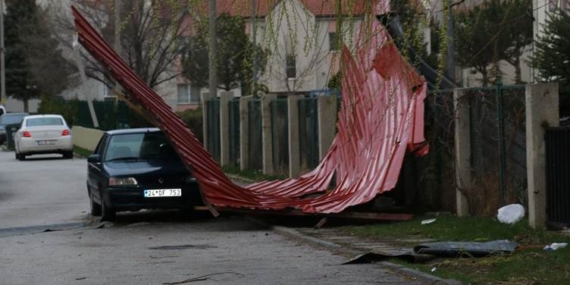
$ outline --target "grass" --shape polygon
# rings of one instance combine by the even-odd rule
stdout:
[[[503,224],[492,218],[482,217],[471,217],[461,218],[451,215],[437,216],[435,222],[427,225],[421,225],[421,220],[431,218],[424,216],[405,222],[376,225],[356,226],[349,226],[342,229],[349,234],[369,239],[377,239],[411,247],[418,244],[406,240],[413,240],[429,238],[435,241],[473,241],[482,242],[495,240],[506,239],[516,242],[522,247],[511,254],[493,256],[482,258],[472,258],[438,259],[427,264],[410,264],[400,261],[393,262],[444,278],[450,278],[471,284],[567,284],[570,279],[570,248],[565,248],[554,251],[543,251],[541,246],[555,242],[561,242],[570,243],[570,238],[557,232],[542,230],[532,230],[527,226],[528,222],[523,220],[514,225]],[[533,248],[525,248],[525,246],[536,246]]]
[[[287,177],[288,176],[280,175],[267,175],[262,173],[264,172],[253,170],[242,170],[237,166],[224,166],[223,171],[228,174],[232,174],[235,175],[255,181],[276,180],[286,179]]]
[[[94,152],[74,145],[73,150],[74,153],[80,156],[85,158],[92,154]]]

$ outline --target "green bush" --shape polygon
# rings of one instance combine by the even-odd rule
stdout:
[[[177,113],[180,117],[190,129],[194,134],[199,141],[203,143],[203,124],[202,111],[201,107],[193,110],[187,110]]]
[[[37,114],[57,114],[62,115],[70,127],[78,122],[78,110],[79,100],[75,99],[70,100],[66,100],[58,96],[43,96],[38,107]]]

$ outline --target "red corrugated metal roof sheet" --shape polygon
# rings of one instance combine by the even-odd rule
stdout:
[[[177,115],[171,111],[170,107],[129,68],[74,7],[75,24],[79,35],[79,41],[110,73],[124,88],[132,101],[142,105],[155,120],[173,144],[181,157],[199,181],[205,203],[219,207],[227,207],[274,210],[293,208],[308,213],[338,213],[349,207],[370,201],[378,194],[393,189],[396,185],[406,150],[417,150],[420,146],[422,154],[427,150],[423,145],[423,103],[426,93],[426,83],[402,57],[397,51],[384,27],[377,21],[372,21],[366,31],[357,35],[357,51],[354,55],[345,47],[342,52],[343,68],[343,96],[337,124],[338,133],[327,155],[313,171],[300,177],[278,181],[267,181],[244,186],[234,184]],[[328,190],[333,174],[337,177],[336,187]],[[324,193],[316,197],[305,198],[308,193]]]

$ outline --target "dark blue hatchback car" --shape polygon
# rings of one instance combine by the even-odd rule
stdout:
[[[185,166],[163,133],[158,128],[139,128],[108,131],[104,133],[93,154],[88,157],[88,174],[87,187],[93,216],[101,216],[101,220],[113,221],[117,211],[136,211],[142,209],[152,209],[177,208],[189,212],[197,205],[202,203],[199,187],[196,180]]]

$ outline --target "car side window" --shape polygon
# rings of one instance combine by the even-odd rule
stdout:
[[[95,149],[94,154],[100,154],[101,156],[103,146],[104,146],[106,141],[107,141],[109,136],[105,134],[100,140],[97,145]]]

